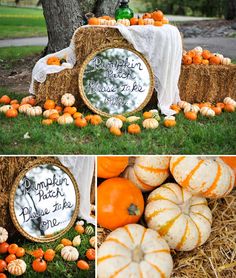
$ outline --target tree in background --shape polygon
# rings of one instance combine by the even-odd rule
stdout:
[[[114,13],[118,3],[118,0],[56,0],[50,1],[46,0],[42,0],[43,11],[46,22],[49,42],[45,51],[45,54],[54,52],[62,49],[68,46],[74,31],[83,24],[84,17],[86,13],[93,13],[97,16],[105,15],[114,15]]]

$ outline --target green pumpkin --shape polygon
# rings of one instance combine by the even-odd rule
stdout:
[[[94,234],[94,230],[93,226],[89,225],[85,228],[85,234],[90,235]]]

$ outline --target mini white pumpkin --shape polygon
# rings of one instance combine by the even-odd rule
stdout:
[[[75,102],[75,98],[74,95],[70,94],[71,93],[68,93],[64,94],[61,98],[61,102],[64,106],[68,107],[66,106],[73,106]]]
[[[6,242],[8,238],[8,232],[5,228],[1,227],[0,228],[0,243]]]
[[[199,106],[195,105],[186,105],[186,107],[184,109],[184,113],[191,112],[193,112],[197,114],[200,110]]]
[[[4,113],[5,114],[8,110],[12,108],[12,106],[10,105],[2,105],[4,106],[0,107],[0,113]]]
[[[153,118],[148,118],[150,119],[145,119],[142,124],[144,128],[149,129],[156,129],[159,125],[158,121],[157,120]]]
[[[181,109],[185,109],[187,105],[188,106],[191,105],[191,104],[185,101],[181,101],[177,103],[178,105]]]
[[[127,167],[124,173],[124,177],[130,180],[131,181],[139,188],[143,191],[150,191],[152,190],[163,183],[169,175],[169,167],[170,159],[169,157],[155,156],[141,156],[136,158],[133,166],[131,166]]]
[[[73,117],[69,115],[64,115],[60,116],[57,120],[58,124],[63,125],[72,124],[74,121]]]
[[[73,246],[79,246],[81,243],[81,238],[79,234],[78,236],[74,237],[73,242],[72,240]]]
[[[116,20],[112,19],[111,20],[107,20],[106,24],[108,25],[106,26],[113,26],[117,25],[117,24]]]
[[[215,115],[215,113],[211,108],[207,107],[202,107],[200,110],[201,115],[208,117],[214,117]]]
[[[151,192],[152,193],[148,196],[147,205],[145,209],[145,217],[148,227],[157,231],[168,243],[171,249],[175,249],[181,251],[187,251],[192,250],[206,242],[209,237],[211,232],[212,216],[211,211],[207,204],[207,200],[204,198],[194,196],[187,190],[174,183],[167,183]]]
[[[92,247],[95,248],[96,242],[96,237],[94,236],[90,238],[89,242]]]
[[[42,114],[42,108],[40,106],[37,106],[29,108],[26,110],[26,114],[29,116],[34,116],[32,117],[37,116],[38,116]]]
[[[125,26],[130,26],[130,20],[128,19],[118,19],[117,22],[119,24],[121,24]]]
[[[31,108],[33,106],[29,104],[22,104],[24,105],[20,105],[18,110],[20,114],[21,113],[26,113],[28,108]]]
[[[140,117],[135,116],[131,116],[127,118],[126,121],[130,123],[133,122],[140,120]]]
[[[76,222],[76,225],[79,225],[84,226],[85,222],[82,220],[80,220]]]
[[[155,22],[154,19],[150,18],[146,18],[142,21],[144,21],[144,25],[154,25]]]
[[[229,104],[233,105],[236,109],[236,101],[229,97],[225,97],[227,98],[223,98],[225,99],[223,100],[224,104]]]
[[[203,51],[202,47],[198,46],[194,48],[194,51],[197,53],[195,54],[201,55]]]
[[[24,274],[26,270],[27,266],[25,262],[21,259],[17,259],[12,261],[8,264],[7,269],[9,273],[15,276],[20,276]]]
[[[222,64],[225,65],[230,65],[231,63],[231,59],[229,58],[223,58],[221,61]]]
[[[78,251],[75,247],[71,246],[64,246],[66,247],[62,248],[61,253],[62,258],[66,261],[74,261],[78,260],[79,256],[79,252]]]
[[[171,275],[173,267],[173,262],[168,245],[160,236],[156,231],[149,229],[137,224],[130,224],[117,229],[110,233],[98,250],[97,268],[98,272],[98,278],[125,277],[145,277],[163,277],[167,278]]]
[[[214,158],[189,156],[177,156],[171,158],[170,165],[170,169],[173,176],[178,183],[182,186],[187,189],[194,194],[208,198],[219,198],[227,195],[230,193],[234,186],[235,177],[233,171],[227,164],[222,161],[218,161]]]
[[[122,129],[123,123],[120,119],[113,117],[112,117],[110,118],[106,121],[106,124],[107,128],[115,127],[120,129],[121,127]]]
[[[49,116],[55,113],[57,113],[59,112],[55,109],[48,109],[50,110],[46,110],[43,112],[43,116],[46,118],[49,118]]]

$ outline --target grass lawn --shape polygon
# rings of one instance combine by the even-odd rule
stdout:
[[[47,270],[43,273],[37,273],[32,269],[31,265],[34,259],[34,257],[30,255],[26,254],[22,259],[26,262],[27,268],[26,273],[21,277],[28,278],[39,278],[37,277],[46,278],[70,278],[75,277],[86,278],[90,278],[95,277],[95,261],[88,261],[85,255],[87,249],[91,247],[89,243],[90,236],[83,234],[81,236],[81,245],[77,247],[79,254],[79,258],[88,262],[90,266],[90,269],[86,271],[78,269],[75,262],[68,262],[64,261],[60,255],[60,252],[56,254],[55,258],[52,262],[48,262]],[[35,249],[41,248],[45,251],[48,249],[55,249],[58,244],[60,244],[61,239],[56,240],[55,242],[47,243],[41,244],[43,243],[32,243],[26,239],[20,238],[21,239],[16,239],[11,243],[16,243],[20,246],[24,248],[28,251],[37,250]],[[67,238],[71,240],[79,234],[73,228],[62,237]],[[2,259],[6,256],[0,254],[0,259]],[[9,278],[15,277],[16,276],[8,275]]]
[[[12,38],[25,37],[29,37],[46,36],[47,32],[42,9],[17,8],[13,7],[6,7],[0,6],[0,39]]]
[[[73,125],[67,126],[60,126],[56,123],[50,126],[41,126],[42,117],[29,117],[22,115],[15,119],[7,119],[2,113],[0,116],[0,153],[3,154],[127,154],[225,154],[236,154],[236,134],[235,130],[236,122],[236,113],[224,113],[220,116],[209,119],[205,117],[199,116],[196,122],[187,121],[181,112],[177,117],[177,126],[171,129],[165,128],[162,123],[163,117],[158,129],[154,130],[142,130],[142,133],[138,135],[131,135],[127,133],[127,124],[125,124],[123,129],[124,133],[122,137],[116,137],[111,134],[104,124],[95,127],[90,125],[82,129],[80,129]],[[7,94],[13,98],[21,99],[23,95],[18,95],[1,90],[0,95]],[[24,135],[28,132],[30,139],[24,139]],[[83,111],[85,115],[91,112],[87,111]]]
[[[43,46],[26,46],[22,47],[4,47],[0,48],[0,60],[2,60],[7,63],[12,62],[16,62],[20,59],[22,59],[35,54],[40,54],[41,50],[42,52],[44,48]]]

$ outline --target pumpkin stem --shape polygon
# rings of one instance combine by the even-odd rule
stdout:
[[[129,215],[133,215],[137,216],[140,215],[140,211],[138,207],[136,206],[138,205],[132,204],[131,204],[128,209]]]
[[[132,253],[132,261],[135,262],[139,263],[143,260],[144,256],[144,253],[141,248],[139,244],[138,246],[135,247]]]

